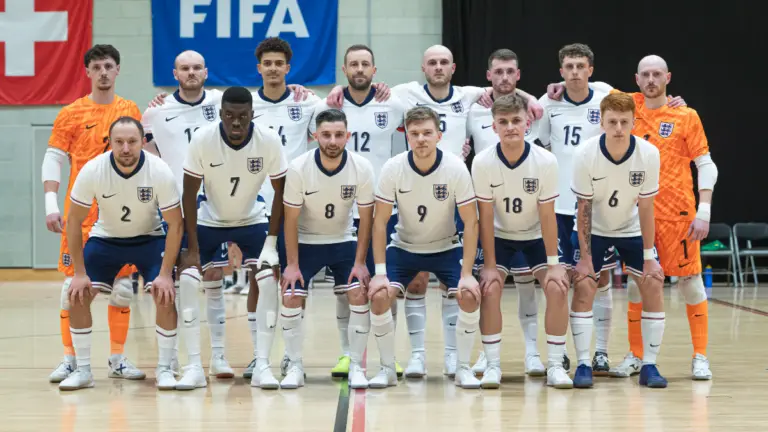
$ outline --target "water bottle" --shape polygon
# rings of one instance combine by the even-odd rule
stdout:
[[[619,288],[623,287],[623,283],[622,278],[623,274],[622,269],[622,265],[621,261],[617,258],[617,265],[613,273],[613,282],[612,284],[614,288]]]
[[[703,275],[704,275],[704,284],[705,288],[712,288],[713,282],[713,278],[712,269],[711,265],[707,265],[705,268]]]

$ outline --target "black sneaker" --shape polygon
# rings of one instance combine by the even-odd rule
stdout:
[[[598,376],[609,376],[610,365],[607,353],[599,351],[596,351],[593,358],[592,367],[593,371],[593,375]]]

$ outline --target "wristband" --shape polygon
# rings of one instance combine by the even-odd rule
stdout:
[[[264,245],[264,247],[271,247],[272,249],[276,249],[277,240],[277,236],[268,235],[265,240]]]
[[[547,265],[552,266],[560,264],[558,256],[547,256]]]
[[[60,213],[59,209],[58,204],[57,192],[48,191],[50,192],[45,192],[44,199],[45,197],[45,206],[46,216],[50,215],[54,213]]]
[[[386,264],[382,263],[383,264],[376,264],[375,266],[375,270],[374,274],[377,275],[385,275],[386,277]]]
[[[696,218],[709,222],[710,221],[711,209],[711,203],[707,203],[701,202],[698,207]]]
[[[644,260],[653,260],[655,259],[655,255],[654,250],[653,248],[649,249],[643,249],[643,256]]]

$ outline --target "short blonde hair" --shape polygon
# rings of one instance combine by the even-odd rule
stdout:
[[[491,109],[492,115],[495,117],[497,113],[515,113],[521,111],[527,114],[528,106],[528,100],[514,92],[510,94],[502,96],[495,100]]]
[[[409,125],[416,122],[427,121],[432,120],[434,123],[437,130],[439,130],[439,120],[438,116],[435,111],[428,107],[424,106],[418,106],[409,110],[408,110],[405,116],[405,125],[407,130]]]

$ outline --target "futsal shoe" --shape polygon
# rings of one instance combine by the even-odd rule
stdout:
[[[385,388],[391,386],[397,386],[397,377],[393,367],[387,366],[382,366],[378,374],[374,378],[369,381],[369,388],[376,388],[374,389]]]
[[[422,352],[413,352],[407,367],[405,371],[405,376],[408,378],[423,378],[426,374],[426,367],[425,354]]]
[[[456,350],[445,350],[444,357],[444,368],[443,373],[450,378],[452,378],[456,375],[458,359]]]
[[[647,364],[642,366],[640,373],[639,384],[642,386],[646,386],[650,388],[666,388],[668,383],[666,379],[662,376],[660,374],[655,364]]]
[[[284,353],[284,355],[282,359],[280,364],[281,376],[283,377],[287,376],[288,370],[290,366],[290,360],[287,353]]]
[[[704,356],[697,353],[692,361],[692,376],[693,380],[712,380],[712,372],[711,372],[708,359]]]
[[[75,357],[73,356],[65,356],[61,363],[57,367],[49,376],[49,382],[54,383],[59,383],[64,380],[77,369]]]
[[[468,365],[460,365],[457,369],[454,376],[454,381],[456,385],[464,389],[478,389],[481,385],[481,381],[477,379],[473,372],[471,370]]]
[[[331,372],[331,376],[335,378],[347,378],[349,373],[350,365],[350,361],[351,361],[349,356],[340,356],[336,365],[332,368]]]
[[[94,387],[94,382],[92,374],[90,371],[85,371],[81,368],[78,368],[59,384],[59,390],[72,391],[80,389]]]
[[[142,380],[146,378],[146,374],[135,366],[122,354],[111,355],[108,363],[109,365],[109,370],[108,377],[112,378],[134,380]]]
[[[192,390],[196,388],[203,388],[207,387],[207,383],[204,371],[201,365],[189,365],[183,368],[183,375],[175,386],[176,390]]]
[[[596,351],[593,357],[592,366],[593,371],[593,375],[598,376],[609,376],[610,369],[610,365],[607,353],[600,351]]]
[[[591,367],[585,364],[582,364],[577,367],[574,377],[573,382],[573,387],[578,388],[591,388],[593,385],[593,380],[592,371]]]
[[[160,390],[175,390],[177,383],[173,371],[169,368],[157,368],[156,373],[156,387]]]
[[[348,376],[349,387],[355,389],[361,389],[368,388],[369,384],[364,370],[360,364],[355,363],[351,363]]]
[[[295,361],[290,363],[291,364],[284,379],[280,383],[280,388],[285,389],[296,389],[304,386],[304,374],[303,365],[301,361]]]
[[[404,373],[404,371],[400,364],[396,360],[395,365],[395,369],[397,378],[400,379],[403,377]]]
[[[484,389],[498,389],[500,386],[502,374],[499,365],[488,365],[483,373],[480,386]],[[471,372],[474,374],[474,370]]]
[[[537,377],[546,375],[546,369],[541,361],[539,354],[533,354],[529,355],[526,355],[525,362],[525,372],[527,375]]]
[[[626,378],[635,375],[639,373],[642,366],[642,361],[631,352],[630,351],[625,357],[621,364],[616,367],[610,369],[608,374],[612,377],[617,377]]]
[[[278,389],[280,386],[280,382],[274,377],[268,364],[264,364],[266,365],[254,368],[258,370],[258,374],[255,369],[251,381],[251,387],[259,387],[263,389]]]
[[[570,389],[574,387],[574,383],[568,375],[564,368],[560,365],[555,365],[557,366],[552,366],[547,369],[547,385],[553,387],[557,389]]]
[[[234,377],[234,372],[225,358],[223,354],[214,354],[211,358],[209,371],[209,375],[214,376],[220,379],[228,379]]]
[[[253,359],[248,365],[245,369],[243,373],[243,378],[247,379],[251,379],[253,374],[253,371],[255,367],[256,363],[256,358],[253,358]]]
[[[480,375],[484,373],[487,367],[487,360],[484,351],[481,351],[479,356],[475,364],[472,366],[472,370],[476,375]]]

